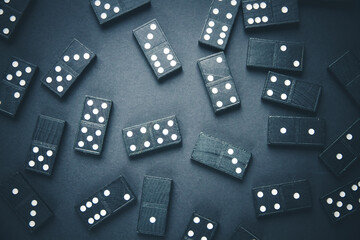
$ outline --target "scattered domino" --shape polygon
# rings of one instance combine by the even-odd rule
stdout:
[[[292,211],[310,208],[312,207],[312,200],[311,195],[310,186],[307,180],[300,180],[292,182],[279,184],[253,188],[253,192],[254,202],[256,214],[258,217],[276,214],[283,213],[291,212]]]
[[[52,174],[53,169],[56,157],[66,121],[62,120],[53,118],[48,116],[40,115],[37,122],[33,135],[33,137],[30,149],[26,163],[26,169],[31,171],[49,176]]]
[[[236,230],[232,236],[230,240],[259,240],[259,238],[258,238],[251,233],[247,230],[241,226],[239,226]]]
[[[21,103],[28,88],[38,67],[19,58],[12,57],[11,62],[4,79],[0,83],[0,111],[14,117]]]
[[[156,19],[154,19],[133,30],[133,33],[145,56],[152,69],[158,80],[162,79],[176,72],[181,70],[182,66],[167,38]]]
[[[331,144],[319,155],[319,159],[323,161],[328,168],[337,176],[342,175],[360,156],[360,119],[355,122],[343,133]]]
[[[136,197],[130,188],[124,177],[120,176],[120,177],[108,184],[97,192],[89,197],[85,199],[75,206],[75,209],[82,221],[87,227],[90,230],[101,223],[106,219],[113,215],[120,210],[127,207],[136,200]]]
[[[300,109],[305,111],[316,112],[320,97],[322,89],[320,85],[312,83],[299,80],[289,76],[269,71],[267,78],[265,81],[264,87],[262,95],[262,99],[272,102],[281,104],[290,107]]]
[[[283,41],[260,39],[254,38],[250,38],[249,41],[247,59],[247,66],[249,67],[271,69],[277,69],[291,71],[303,71],[303,65],[304,45],[303,43]]]
[[[220,52],[200,59],[198,61],[198,66],[200,70],[211,101],[214,112],[218,113],[224,110],[227,110],[231,108],[240,106],[240,99],[232,76],[224,53]]]
[[[81,152],[97,155],[100,155],[102,151],[106,131],[110,115],[112,105],[112,101],[107,99],[99,98],[90,96],[86,96],[85,99],[78,132],[74,146],[74,149]]]
[[[123,129],[123,137],[125,145],[127,152],[130,157],[141,154],[146,152],[155,150],[167,147],[181,143],[182,138],[176,116],[174,115],[172,116],[148,122],[138,125],[130,127]]]
[[[195,161],[222,172],[241,180],[243,179],[245,172],[247,166],[251,158],[251,153],[248,152],[238,147],[203,133],[200,133],[198,140],[192,153],[191,159]]]
[[[243,13],[244,19],[244,24],[246,29],[260,27],[293,23],[299,22],[299,15],[298,0],[246,0],[242,2]]]
[[[285,145],[308,146],[323,146],[325,143],[326,130],[325,126],[325,122],[323,119],[310,117],[301,117],[269,116],[268,121],[268,135],[267,139],[269,145]]]
[[[182,238],[182,240],[211,240],[213,239],[217,229],[218,225],[218,223],[202,216],[194,212],[192,215],[191,219],[184,234]]]
[[[16,27],[28,5],[30,1],[30,0],[4,0],[0,2],[0,35],[6,39],[9,39],[12,35]]]
[[[167,217],[171,190],[172,180],[165,178],[150,176],[145,176],[143,184],[141,202],[138,221],[137,228],[138,233],[146,234],[156,236],[165,236]]]
[[[352,52],[348,51],[344,54],[333,63],[329,66],[328,70],[333,74],[338,81],[347,92],[354,100],[360,107],[360,94],[359,96],[360,88],[360,61]]]
[[[320,198],[320,201],[331,222],[334,223],[340,221],[349,215],[350,215],[358,210],[360,202],[360,178],[357,178],[350,183],[335,190],[331,192]]]
[[[53,66],[50,71],[46,74],[42,80],[43,85],[44,85],[61,98],[70,88],[76,80],[85,69],[95,57],[94,53],[79,41],[77,39],[73,39],[72,41],[62,54],[61,56]]]
[[[35,191],[27,181],[21,173],[16,173],[10,177],[0,184],[0,194],[3,198],[13,210],[30,232],[33,232],[48,222],[53,215],[52,211],[49,208],[46,204]]]
[[[102,24],[108,22],[113,19],[117,18],[124,15],[125,14],[137,9],[145,5],[150,4],[150,0],[90,0],[90,3],[97,18],[100,24]]]
[[[221,50],[225,50],[226,46],[228,42],[233,25],[238,12],[238,9],[240,5],[241,0],[213,0],[203,29],[199,41],[200,44]]]

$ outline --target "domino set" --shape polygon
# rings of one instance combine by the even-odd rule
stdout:
[[[192,215],[191,219],[184,234],[182,238],[182,240],[200,240],[205,239],[210,240],[214,239],[214,236],[216,232],[218,225],[218,223],[200,215],[194,212]]]
[[[306,111],[312,112],[316,112],[321,92],[321,88],[319,85],[308,82],[297,80],[291,77],[281,74],[275,73],[270,71],[268,74],[263,91],[262,95],[262,99],[267,101],[281,104],[290,107],[300,109]]]
[[[165,236],[167,218],[170,199],[170,195],[172,186],[172,180],[170,179],[151,176],[145,176],[144,178],[142,192],[137,228],[138,233],[146,234],[156,236]]]
[[[85,69],[95,57],[95,54],[75,38],[69,45],[55,64],[42,80],[43,85],[56,94],[61,98],[65,94],[74,83],[79,76]]]
[[[309,209],[313,207],[312,193],[307,179],[252,188],[252,193],[256,217],[262,217]],[[137,233],[162,237],[166,235],[173,179],[144,175],[137,225]],[[314,147],[324,147],[326,138],[326,121],[318,117],[268,116],[267,145]],[[107,219],[136,202],[136,197],[124,177],[120,176],[113,181],[75,205],[75,210],[86,227],[91,230]],[[296,42],[249,38],[246,64],[247,68],[284,71],[288,73],[304,71],[304,43]],[[129,158],[181,144],[182,138],[178,118],[174,115],[122,129],[122,137]],[[20,172],[0,182],[0,194],[30,232],[35,231],[50,220],[53,213]],[[245,172],[252,157],[251,153],[237,146],[201,132],[191,155],[191,160],[240,180],[244,178]],[[319,104],[322,88],[319,84],[308,82],[280,73],[268,71],[261,99],[287,107],[315,113]],[[39,114],[25,162],[25,169],[29,172],[50,176],[54,169],[66,121]],[[197,64],[209,95],[214,112],[218,114],[240,106],[240,98],[224,52],[219,52],[197,60]],[[182,65],[158,21],[154,19],[133,30],[133,34],[157,79],[162,80],[182,70]],[[111,100],[86,95],[73,149],[83,153],[100,155],[103,149],[112,106]],[[74,38],[42,80],[43,84],[61,99],[97,55]],[[245,29],[296,23],[300,22],[298,0],[242,0],[242,10]],[[200,44],[214,49],[225,50],[240,6],[240,0],[213,0],[199,40]],[[0,111],[14,117],[38,67],[21,59],[13,57],[7,72],[0,83]],[[343,175],[349,167],[353,165],[360,156],[360,119],[355,122],[319,155],[319,159],[338,177]],[[320,201],[331,222],[335,223],[356,212],[360,204],[360,177],[322,197]],[[348,51],[327,68],[357,104],[360,105],[360,61],[353,52]],[[150,0],[90,0],[90,4],[100,24],[106,23],[150,4]],[[0,35],[9,39],[30,0],[4,0],[0,5]],[[181,239],[188,240],[213,240],[220,223],[194,212]],[[232,235],[231,240],[260,239],[240,225]]]
[[[42,115],[40,115],[37,122],[33,135],[33,138],[28,156],[25,165],[26,165],[26,169],[32,171],[49,176],[52,174],[53,169],[55,162],[56,156],[58,152],[60,142],[63,132],[65,125],[65,121]]]
[[[122,16],[139,8],[148,5],[146,4],[150,4],[150,0],[90,0],[90,3],[98,20],[100,24],[103,24],[109,22],[109,21]]]
[[[29,3],[30,3],[30,0],[4,0],[0,2],[0,36],[4,37],[6,39],[10,39],[15,29],[27,8]]]
[[[296,42],[292,42],[273,40],[250,38],[249,40],[247,58],[247,67],[254,68],[274,69],[281,70],[300,72],[303,70],[304,47],[303,43]]]
[[[360,107],[360,98],[359,94],[360,88],[360,61],[354,53],[348,51],[342,55],[342,56],[329,66],[329,71],[333,74],[340,84],[354,100]]]
[[[238,179],[242,180],[244,176],[247,166],[251,158],[251,153],[248,152],[240,148],[203,133],[200,133],[199,137],[191,156],[191,159],[195,161],[225,173]]]
[[[305,209],[312,207],[312,202],[311,195],[310,186],[307,180],[301,180],[292,182],[279,184],[253,188],[253,194],[255,206],[256,215],[259,217],[271,215]]]
[[[174,145],[180,144],[182,140],[179,127],[176,116],[168,117],[152,121],[123,129],[123,137],[127,153],[130,157],[133,156],[160,149]]]
[[[87,227],[90,230],[117,212],[126,207],[135,201],[136,197],[130,188],[123,176],[121,176],[115,180],[104,187],[96,193],[85,199],[75,206],[77,212],[81,219]]]
[[[74,149],[81,152],[86,153],[97,155],[100,155],[102,151],[106,131],[110,115],[110,111],[112,106],[112,102],[111,100],[94,97],[90,96],[86,96],[80,121],[77,136],[74,145]]]
[[[16,214],[30,232],[33,232],[48,222],[53,215],[53,213],[46,204],[35,191],[32,187],[27,181],[21,173],[17,173],[4,180],[0,185],[0,194],[10,207]]]
[[[200,70],[211,101],[214,112],[218,113],[231,108],[240,106],[240,99],[237,92],[234,81],[232,76],[223,51],[198,60],[198,66]]]
[[[319,159],[323,161],[328,168],[337,176],[342,175],[360,156],[360,119],[355,122],[343,133],[330,145],[319,155]]]
[[[298,0],[245,0],[242,3],[243,12],[244,20],[244,24],[246,29],[276,25],[295,23],[299,22],[299,17]]]
[[[268,121],[268,145],[285,145],[308,146],[323,146],[325,143],[326,130],[325,125],[325,121],[319,118],[303,117],[295,117],[273,116],[269,116]]]
[[[334,223],[339,221],[350,215],[355,212],[359,209],[360,201],[360,178],[354,180],[350,183],[335,190],[327,194],[320,199],[322,205],[330,220]]]
[[[12,57],[10,65],[4,78],[0,83],[0,111],[14,117],[15,116],[20,105],[28,88],[36,71],[38,67],[19,58]]]
[[[180,70],[181,70],[182,66],[173,49],[168,41],[157,20],[154,19],[133,30],[133,33],[152,69],[154,73],[158,80],[162,79]]]
[[[235,19],[237,15],[241,0],[225,0],[221,1],[217,0],[213,0],[211,4],[207,19],[206,20],[199,41],[200,44],[213,48],[221,50],[225,50],[228,42]]]

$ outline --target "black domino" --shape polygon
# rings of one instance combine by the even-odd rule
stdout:
[[[0,111],[13,117],[15,116],[20,105],[38,67],[19,58],[12,57],[10,64],[6,73],[3,78],[0,82]]]
[[[306,111],[312,112],[316,112],[319,101],[321,94],[322,89],[320,85],[312,83],[299,80],[289,76],[273,72],[269,72],[265,81],[264,88],[262,94],[262,99],[268,101],[284,105],[290,107],[300,109]]]
[[[304,44],[297,42],[282,41],[262,39],[250,38],[249,41],[247,57],[247,66],[249,67],[271,69],[275,69],[291,71],[303,71]]]
[[[4,37],[5,39],[9,39],[12,35],[14,31],[25,11],[27,7],[30,2],[30,0],[4,0],[0,2],[0,36]]]
[[[291,182],[266,186],[253,188],[253,195],[256,214],[258,217],[282,213],[285,213],[303,209],[307,209],[312,207],[312,200],[310,188],[310,185],[307,180],[300,180]]]
[[[62,97],[70,88],[76,80],[85,69],[95,57],[94,53],[79,41],[77,39],[73,39],[72,41],[61,55],[61,56],[46,75],[43,77],[42,82],[49,89],[60,97]]]
[[[130,12],[150,3],[150,0],[90,0],[90,3],[98,20],[100,24],[103,24]]]
[[[53,213],[46,204],[35,191],[21,173],[16,173],[2,182],[0,185],[0,194],[17,216],[30,232],[33,232],[48,222],[53,215]]]
[[[338,222],[357,211],[359,209],[360,201],[360,178],[357,178],[350,183],[335,190],[331,192],[320,198],[320,201],[330,221],[334,223]]]
[[[259,240],[259,238],[254,235],[246,229],[244,227],[240,226],[239,226],[233,234],[230,240]]]
[[[344,54],[328,67],[329,70],[335,77],[341,85],[347,92],[349,96],[353,98],[356,103],[360,106],[360,94],[359,96],[360,88],[360,59],[352,52],[348,51]]]
[[[97,155],[101,154],[105,137],[107,127],[110,115],[112,104],[111,100],[90,96],[86,96],[85,99],[82,113],[78,131],[74,145],[74,149],[81,152],[86,153]]]
[[[360,119],[358,119],[344,132],[331,144],[319,155],[319,159],[323,161],[328,168],[337,176],[341,176],[350,166],[360,158]]]
[[[141,154],[146,152],[155,150],[167,147],[181,143],[181,139],[182,140],[178,122],[176,116],[174,115],[172,116],[148,122],[130,127],[123,129],[123,137],[126,149],[129,156],[133,156]]]
[[[127,207],[132,203],[136,201],[136,197],[123,176],[121,176],[104,187],[95,193],[85,199],[75,206],[75,209],[82,221],[87,227],[90,230],[97,226],[105,220],[112,216],[119,211]]]
[[[311,117],[304,117],[282,116],[269,116],[268,121],[268,132],[267,141],[269,145],[285,145],[308,146],[323,146],[325,143],[326,132],[325,123],[323,119]]]
[[[61,139],[66,121],[58,119],[43,115],[39,115],[36,126],[34,131],[32,140],[26,163],[25,162],[26,169],[31,171],[49,176],[51,175],[53,170]]]
[[[199,40],[200,44],[221,50],[225,50],[227,44],[230,36],[233,25],[237,15],[241,0],[225,0],[221,1],[217,0],[213,0],[211,4],[209,12]]]
[[[248,152],[238,147],[203,133],[200,133],[199,137],[192,153],[191,159],[195,161],[222,172],[241,180],[244,176],[247,166],[251,158],[251,153]]]
[[[182,66],[167,38],[156,19],[154,19],[133,30],[133,33],[145,56],[152,69],[158,80],[162,79],[176,72],[181,70]]]
[[[213,109],[215,113],[219,113],[222,111],[227,110],[231,108],[240,106],[240,99],[232,76],[224,53],[220,52],[200,59],[198,61],[198,66],[202,75],[208,94],[211,100]]]
[[[200,215],[194,212],[192,216],[184,234],[182,238],[182,240],[210,240],[214,239],[214,236],[218,227],[218,223],[214,221]]]
[[[138,221],[137,225],[137,229],[138,233],[151,235],[156,236],[163,236],[165,235],[167,219],[170,197],[172,181],[173,180],[165,178],[150,176],[145,176],[143,182],[141,202]]]
[[[298,0],[246,0],[242,2],[243,13],[244,19],[244,24],[246,29],[260,27],[293,23],[299,22],[299,13]]]

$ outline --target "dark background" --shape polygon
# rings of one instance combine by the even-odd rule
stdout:
[[[321,4],[301,3],[300,8],[301,22],[297,25],[245,32],[241,10],[237,17],[226,52],[226,56],[242,101],[241,109],[218,116],[214,114],[195,60],[214,53],[197,45],[210,5],[210,0],[152,0],[151,7],[130,15],[104,27],[99,25],[88,1],[84,0],[33,0],[11,41],[0,40],[0,71],[4,76],[11,56],[16,56],[35,64],[40,67],[15,119],[0,114],[0,175],[2,179],[17,171],[23,171],[38,113],[66,120],[67,124],[53,174],[49,177],[26,172],[26,177],[55,213],[55,217],[37,233],[31,235],[4,202],[0,200],[0,239],[115,239],[128,240],[157,238],[138,235],[136,229],[142,182],[145,174],[168,177],[174,180],[168,219],[166,239],[179,239],[184,232],[193,210],[221,223],[215,238],[221,240],[228,239],[239,223],[263,239],[359,239],[360,231],[358,227],[360,216],[358,212],[337,225],[331,225],[319,202],[319,197],[359,176],[360,164],[356,162],[344,176],[337,180],[317,157],[321,149],[291,148],[269,148],[266,143],[267,119],[269,115],[286,115],[307,116],[306,113],[263,102],[260,97],[267,71],[248,70],[245,63],[249,37],[254,37],[305,42],[304,72],[296,77],[323,85],[323,92],[316,116],[326,118],[328,145],[360,116],[360,111],[342,88],[327,72],[326,67],[349,48],[360,50],[355,45],[360,36],[359,1],[353,3]],[[74,211],[74,205],[116,178],[123,173],[138,198],[137,203],[109,220],[93,231],[88,231]],[[313,209],[306,211],[261,219],[256,219],[251,192],[252,187],[304,179],[310,180],[313,194]],[[179,120],[183,141],[182,146],[130,160],[125,151],[121,130],[125,127],[168,116],[176,114]],[[191,162],[190,156],[200,130],[251,151],[253,157],[242,182],[231,177]],[[162,83],[157,81],[132,34],[131,30],[154,18],[158,20],[183,65],[183,71]],[[101,158],[84,155],[74,151],[73,147],[84,99],[86,94],[112,99],[114,103]],[[40,80],[52,66],[74,36],[97,54],[97,59],[62,99],[58,97],[40,84]]]

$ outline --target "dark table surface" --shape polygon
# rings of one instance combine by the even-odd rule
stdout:
[[[360,50],[356,44],[360,36],[360,3],[316,4],[306,3],[300,4],[301,22],[297,25],[245,32],[241,12],[237,17],[230,41],[226,50],[226,55],[242,101],[241,109],[215,117],[195,60],[214,52],[198,46],[198,41],[210,4],[210,0],[153,0],[151,7],[124,18],[104,27],[99,25],[88,1],[82,0],[33,0],[11,41],[0,40],[0,72],[5,73],[11,56],[16,56],[33,63],[40,67],[15,119],[0,114],[0,175],[2,179],[17,171],[23,171],[38,113],[66,120],[67,124],[53,174],[49,177],[26,172],[26,177],[55,213],[55,217],[36,234],[29,234],[4,201],[0,201],[0,239],[118,239],[127,240],[156,238],[138,235],[136,229],[142,183],[145,174],[166,177],[174,180],[168,219],[166,239],[179,239],[184,232],[193,210],[221,223],[215,238],[221,240],[228,239],[240,223],[262,239],[359,239],[360,231],[358,227],[360,216],[358,212],[337,225],[331,225],[319,203],[319,197],[359,176],[360,164],[356,163],[341,179],[335,178],[317,157],[321,149],[291,148],[269,148],[266,143],[267,119],[269,115],[285,115],[308,116],[304,113],[261,101],[260,97],[267,71],[248,70],[245,63],[249,37],[254,37],[305,42],[304,72],[296,77],[323,85],[323,92],[316,116],[326,119],[328,145],[360,116],[359,109],[327,71],[326,67],[348,49]],[[116,178],[120,174],[124,175],[138,198],[137,203],[114,217],[92,232],[88,231],[74,211],[74,205]],[[306,178],[311,182],[313,197],[313,209],[286,215],[256,219],[251,192],[252,187],[291,181]],[[168,116],[176,114],[180,124],[183,140],[182,146],[130,160],[125,151],[121,130],[125,127]],[[190,156],[200,130],[251,151],[253,156],[243,182],[191,162]],[[183,71],[162,83],[158,83],[132,34],[131,30],[156,17],[183,65]],[[62,100],[40,84],[41,77],[48,71],[68,44],[75,36],[97,54],[97,59]],[[112,99],[114,103],[102,154],[100,158],[85,155],[74,151],[73,147],[85,94]]]

